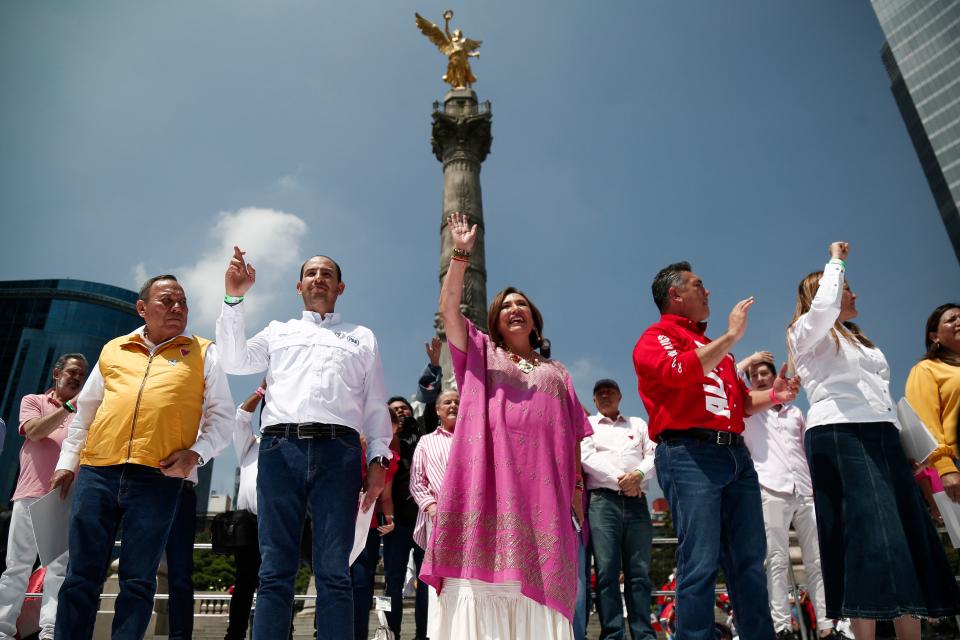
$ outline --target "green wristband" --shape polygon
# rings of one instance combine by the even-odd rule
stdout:
[[[846,268],[846,263],[844,260],[836,258],[831,258],[829,262],[831,264],[840,264],[845,270]]]
[[[224,295],[224,301],[225,303],[232,306],[238,304],[244,300],[244,296],[238,296]]]

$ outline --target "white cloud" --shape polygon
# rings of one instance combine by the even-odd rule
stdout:
[[[218,316],[224,291],[223,277],[235,245],[246,251],[246,257],[256,269],[257,280],[247,306],[248,327],[261,327],[267,319],[265,312],[270,309],[282,287],[292,289],[301,258],[300,243],[307,230],[307,224],[296,215],[272,209],[249,207],[233,212],[221,212],[209,233],[211,242],[209,247],[194,264],[180,267],[176,271],[190,301],[190,325],[193,332],[212,337],[215,321]]]
[[[140,288],[149,276],[147,274],[145,263],[142,261],[138,263],[131,269],[130,273],[132,284],[131,289],[138,292]]]
[[[277,180],[277,184],[282,190],[291,191],[297,191],[303,188],[299,180],[295,175],[285,175]]]
[[[290,193],[295,192],[300,192],[304,190],[305,186],[301,178],[304,174],[306,170],[306,165],[301,162],[293,172],[282,176],[275,181],[274,185],[281,191]]]

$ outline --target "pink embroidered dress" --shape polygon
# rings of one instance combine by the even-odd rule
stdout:
[[[576,395],[568,372],[562,364],[546,359],[527,374],[468,320],[466,354],[450,344],[455,376],[460,393],[459,414],[437,512],[436,525],[431,534],[420,576],[422,580],[440,590],[444,578],[474,579],[492,583],[519,581],[521,594],[572,619],[577,586],[577,540],[570,513],[576,475],[576,444],[593,431]]]

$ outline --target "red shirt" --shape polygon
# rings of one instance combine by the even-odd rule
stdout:
[[[657,440],[661,431],[705,428],[742,434],[744,427],[744,397],[749,392],[736,372],[736,364],[732,354],[727,354],[713,371],[705,374],[694,350],[712,342],[704,336],[705,324],[699,324],[680,316],[664,314],[658,322],[650,326],[640,337],[633,351],[633,360],[638,379],[638,390],[649,416],[649,434],[652,439]]]

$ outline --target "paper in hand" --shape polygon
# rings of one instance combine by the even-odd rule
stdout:
[[[373,505],[364,513],[361,508],[365,492],[361,492],[359,497],[356,524],[354,543],[349,559],[349,564],[352,565],[362,552],[365,547],[375,509],[375,505]]]
[[[31,504],[28,509],[42,566],[46,566],[66,552],[68,548],[69,518],[71,500],[70,495],[65,499],[61,499],[59,486]]]

